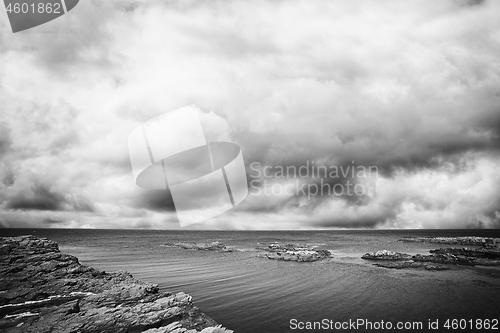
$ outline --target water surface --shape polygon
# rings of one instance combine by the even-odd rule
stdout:
[[[346,231],[178,231],[39,229],[0,229],[1,236],[30,234],[55,240],[59,243],[61,251],[77,256],[81,263],[106,271],[126,270],[143,281],[158,283],[162,290],[173,292],[183,291],[192,295],[197,306],[220,323],[238,333],[277,332],[299,332],[290,328],[290,320],[307,321],[320,321],[324,319],[339,321],[362,319],[373,321],[422,321],[426,326],[429,320],[498,318],[500,306],[500,278],[492,277],[499,274],[500,270],[493,268],[468,268],[442,272],[407,270],[391,270],[372,266],[372,262],[361,260],[360,256],[366,252],[384,249],[414,254],[425,253],[430,249],[439,248],[440,244],[410,243],[397,242],[402,236],[477,236],[500,237],[500,232],[495,230],[412,230]],[[258,258],[254,250],[256,246],[274,241],[315,244],[334,252],[334,258],[312,263],[284,262]],[[218,240],[230,247],[242,250],[230,253],[178,249],[163,245],[177,241],[209,242]]]

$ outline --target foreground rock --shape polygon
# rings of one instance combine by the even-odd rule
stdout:
[[[401,253],[390,251],[385,250],[381,250],[381,251],[372,252],[364,254],[361,259],[380,260],[407,260],[412,258],[412,256],[408,254]]]
[[[232,252],[232,249],[227,248],[224,244],[217,241],[213,241],[215,242],[207,243],[184,242],[167,243],[165,246],[172,247],[176,247],[185,249],[196,250],[214,251],[225,252]]]
[[[262,256],[270,259],[287,261],[308,262],[312,262],[320,260],[331,257],[331,252],[327,250],[315,249],[311,246],[306,245],[286,244],[276,243],[272,243],[265,247],[260,247],[257,249],[263,250],[270,253],[266,253]]]
[[[464,237],[404,237],[398,241],[407,242],[414,242],[437,243],[444,244],[467,245],[474,245],[481,246],[489,248],[498,248],[500,245],[500,238],[477,237],[475,236],[468,236]]]
[[[204,314],[193,304],[190,296],[183,293],[173,294],[159,291],[158,285],[139,281],[126,272],[107,273],[80,264],[75,256],[60,253],[57,243],[46,239],[32,236],[22,236],[9,238],[0,238],[0,329],[4,332],[104,332],[193,333],[197,332],[210,333],[233,332],[218,326],[215,321]]]

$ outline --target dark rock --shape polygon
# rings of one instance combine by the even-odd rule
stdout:
[[[190,296],[181,292],[175,294],[160,292],[157,285],[140,281],[127,272],[106,273],[80,264],[75,256],[60,253],[56,242],[45,239],[29,236],[8,238],[0,238],[0,248],[9,247],[9,254],[0,256],[0,324],[0,328],[6,332],[143,332],[188,333],[233,332],[217,326],[216,322],[204,314],[193,304]]]
[[[500,259],[500,250],[481,248],[439,248],[441,249],[430,250],[429,253],[440,254],[451,254],[457,256],[463,256],[479,258],[494,259]]]
[[[361,258],[363,259],[376,260],[406,260],[411,259],[412,256],[408,254],[401,253],[390,251],[385,250],[381,250],[381,251],[372,252],[364,254]]]
[[[413,261],[428,262],[437,263],[441,264],[464,265],[473,266],[477,265],[486,266],[500,266],[500,260],[496,259],[491,259],[472,256],[463,255],[457,254],[457,255],[447,252],[443,252],[439,250],[430,250],[436,253],[429,255],[424,255],[418,254],[412,257]],[[456,252],[461,253],[461,250]]]
[[[403,260],[405,262],[376,264],[376,266],[388,268],[402,269],[405,268],[424,268],[428,270],[444,270],[449,265],[480,266],[500,266],[500,249],[492,247],[483,246],[479,248],[442,248],[429,251],[430,255],[417,254],[413,256],[384,250],[375,252],[368,253],[362,256],[363,259],[394,260]],[[466,243],[478,245],[476,243],[496,244],[494,240],[490,241],[484,241],[484,238],[476,237],[442,237],[430,238],[422,237],[420,238],[413,237],[409,238],[405,238],[401,241],[422,242],[427,241],[432,242]]]
[[[474,259],[469,257],[461,256],[456,256],[452,254],[436,254],[426,255],[418,254],[412,257],[413,261],[420,262],[428,262],[441,264],[462,265],[467,265],[471,266],[475,265]]]
[[[387,268],[394,269],[421,269],[438,271],[439,270],[450,270],[449,266],[443,265],[438,265],[425,263],[421,262],[403,261],[389,261],[387,262],[383,262],[375,264],[374,265],[374,266]]]
[[[475,245],[484,247],[489,248],[500,248],[500,238],[479,237],[473,236],[467,236],[465,237],[404,237],[398,241],[407,242],[414,242],[437,243],[446,244],[469,245]]]

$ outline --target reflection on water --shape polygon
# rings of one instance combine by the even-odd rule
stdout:
[[[293,318],[303,321],[318,321],[325,318],[341,321],[361,318],[377,321],[396,321],[418,320],[426,323],[430,319],[456,319],[496,318],[500,304],[500,279],[477,274],[474,268],[455,271],[434,272],[405,270],[398,271],[374,267],[359,257],[366,252],[385,249],[414,254],[440,247],[436,244],[404,243],[396,241],[403,236],[450,236],[473,235],[499,237],[499,231],[324,231],[280,232],[192,231],[70,230],[3,230],[1,235],[30,234],[50,238],[58,242],[62,251],[79,257],[82,263],[106,271],[127,270],[139,279],[160,284],[162,290],[174,292],[183,291],[192,295],[196,304],[206,313],[238,333],[273,332],[291,332],[288,321]],[[253,249],[259,244],[273,241],[320,244],[334,253],[335,258],[313,263],[284,262],[257,258]],[[228,253],[187,250],[162,246],[177,241],[190,241],[199,242],[220,241],[229,246],[247,251]]]

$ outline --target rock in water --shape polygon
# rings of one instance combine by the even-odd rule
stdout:
[[[314,247],[309,245],[283,244],[278,243],[272,243],[265,247],[259,247],[258,250],[263,250],[269,252],[264,254],[264,257],[270,259],[287,261],[308,262],[312,262],[331,257],[332,255],[330,251],[322,249],[314,249]]]
[[[398,241],[405,242],[413,242],[436,243],[446,244],[469,245],[473,245],[482,246],[486,248],[500,248],[500,238],[481,237],[473,236],[465,236],[463,237],[404,237]]]
[[[441,248],[439,249],[431,250],[428,252],[435,254],[451,254],[457,256],[462,256],[478,258],[493,259],[500,259],[500,250],[496,249],[476,248],[475,249],[471,248]]]
[[[164,245],[170,247],[175,247],[192,250],[218,251],[219,252],[232,252],[232,249],[228,249],[223,243],[216,241],[209,243],[182,242],[168,243]]]
[[[379,260],[407,260],[412,258],[412,256],[408,254],[401,253],[385,250],[379,250],[381,251],[371,252],[367,253],[362,256],[362,259]]]
[[[5,332],[31,332],[35,333],[64,332],[120,332],[197,333],[233,333],[218,325],[215,321],[204,314],[193,304],[190,296],[182,292],[174,294],[159,291],[157,284],[146,283],[133,278],[130,273],[124,272],[106,273],[80,264],[75,256],[60,253],[57,243],[47,239],[30,236],[0,238],[0,331]]]
[[[436,253],[438,254],[424,255],[418,254],[412,257],[413,261],[418,262],[428,262],[442,264],[463,265],[470,266],[474,266],[478,265],[483,266],[500,266],[500,260],[494,259],[483,258],[479,257],[462,255],[455,255],[451,253]]]
[[[395,269],[410,269],[408,268],[417,269],[422,269],[436,271],[447,270],[451,269],[446,265],[442,265],[430,264],[421,262],[401,261],[388,261],[386,262],[382,262],[374,264],[374,266],[382,267],[386,268]]]

